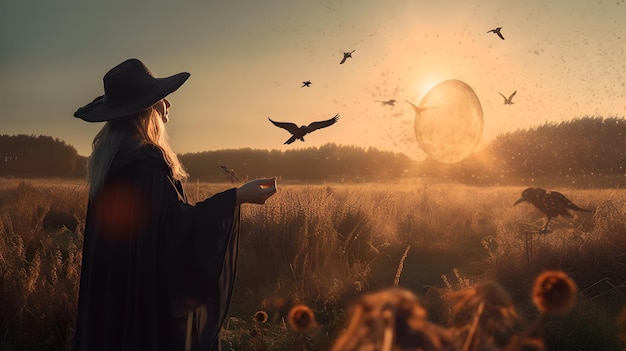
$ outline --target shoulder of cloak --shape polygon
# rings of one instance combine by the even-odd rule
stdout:
[[[120,150],[116,155],[111,165],[109,172],[110,175],[114,175],[119,173],[131,166],[139,164],[149,164],[151,167],[160,168],[171,174],[171,170],[165,159],[162,151],[155,145],[147,144],[135,150]]]

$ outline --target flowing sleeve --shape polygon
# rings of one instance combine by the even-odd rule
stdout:
[[[203,201],[193,205],[180,201],[169,209],[170,213],[163,218],[163,226],[168,227],[167,234],[164,241],[168,275],[171,283],[170,288],[173,300],[173,309],[176,314],[186,314],[210,298],[223,270],[228,251],[235,249],[238,221],[238,208],[235,204],[235,189],[231,189],[212,196]]]
[[[181,202],[174,208],[168,224],[172,226],[172,231],[183,235],[168,237],[169,269],[171,280],[172,307],[183,334],[178,337],[185,340],[186,349],[208,349],[219,342],[218,337],[220,329],[227,314],[234,285],[237,259],[238,241],[239,207],[235,205],[236,197],[235,189],[231,189],[212,196],[194,206]]]

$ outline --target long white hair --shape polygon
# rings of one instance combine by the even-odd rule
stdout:
[[[146,145],[153,145],[161,150],[167,163],[170,168],[175,179],[182,180],[187,178],[188,174],[169,144],[167,133],[160,113],[153,106],[133,116],[119,118],[107,122],[94,138],[92,145],[92,152],[88,164],[88,181],[90,185],[89,197],[93,198],[102,188],[114,158],[120,150],[131,153]]]

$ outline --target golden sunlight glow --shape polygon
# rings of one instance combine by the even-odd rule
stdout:
[[[482,136],[483,124],[483,115],[482,108],[477,96],[470,86],[459,80],[451,79],[440,83],[433,87],[422,100],[419,107],[415,107],[415,134],[420,147],[432,158],[441,162],[452,163],[462,160],[471,153]]]
[[[419,106],[422,98],[436,85],[444,80],[439,74],[433,73],[429,73],[428,75],[422,76],[418,82],[415,87],[416,88],[415,95],[417,99],[414,103],[415,105]]]

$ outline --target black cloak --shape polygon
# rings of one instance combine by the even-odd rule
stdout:
[[[114,159],[102,190],[89,200],[85,229],[75,342],[75,350],[219,350],[219,331],[226,316],[234,283],[238,243],[239,208],[236,204],[236,189],[229,189],[194,205],[188,203],[180,182],[175,180],[160,150],[152,146],[146,146],[130,154],[120,153]]]

